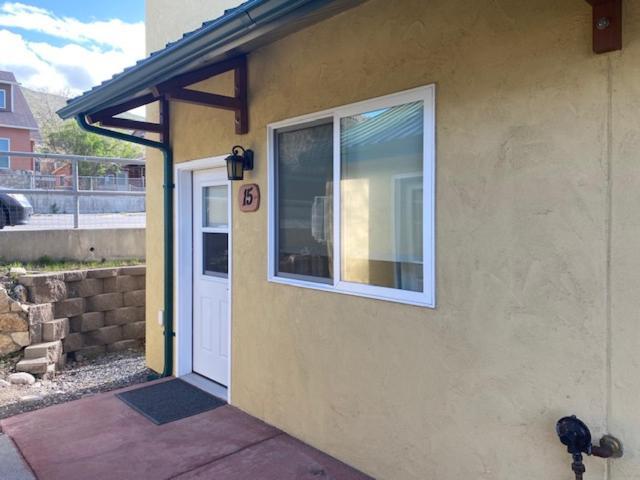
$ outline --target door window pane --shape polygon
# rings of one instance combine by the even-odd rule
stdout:
[[[277,176],[277,268],[279,274],[300,277],[308,280],[329,282],[332,277],[333,247],[332,217],[333,179],[333,123],[315,124],[276,132]]]
[[[206,275],[221,277],[228,277],[228,233],[203,233],[203,273]]]
[[[342,277],[344,281],[412,291],[423,291],[423,222],[422,209],[423,189],[423,102],[417,102],[341,118],[341,199]]]
[[[228,224],[228,204],[227,185],[219,185],[217,186],[203,187],[203,227],[226,227]]]

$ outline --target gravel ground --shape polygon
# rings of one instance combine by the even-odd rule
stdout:
[[[140,350],[130,351],[107,354],[85,362],[68,362],[64,370],[58,373],[53,378],[46,380],[36,379],[36,383],[32,385],[13,385],[4,387],[0,386],[0,419],[52,405],[69,401],[123,387],[147,381],[149,375],[154,372],[145,367],[144,352]],[[21,357],[14,355],[0,359],[0,379],[6,380],[9,374],[14,372],[14,366]]]

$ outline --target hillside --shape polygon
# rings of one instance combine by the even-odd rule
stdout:
[[[58,126],[63,122],[55,112],[66,105],[67,99],[64,95],[28,89],[22,86],[21,89],[38,124],[41,132],[46,131],[51,128]],[[130,113],[126,113],[121,115],[121,117],[140,121],[144,121],[144,117]]]

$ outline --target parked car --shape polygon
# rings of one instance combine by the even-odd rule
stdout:
[[[0,230],[6,226],[23,225],[28,223],[33,213],[33,208],[28,199],[22,194],[12,194],[0,193]]]

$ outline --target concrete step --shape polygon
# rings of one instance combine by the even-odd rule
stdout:
[[[16,366],[16,370],[21,372],[25,372],[36,375],[43,375],[50,372],[55,369],[55,364],[51,364],[46,357],[39,357],[41,358],[28,359],[24,359],[18,362]]]
[[[42,323],[42,340],[45,342],[51,342],[61,340],[66,337],[69,333],[70,327],[69,318],[59,318]]]
[[[47,342],[31,345],[25,348],[24,353],[24,359],[28,360],[46,357],[49,363],[54,363],[58,361],[62,354],[62,341],[55,341]]]

